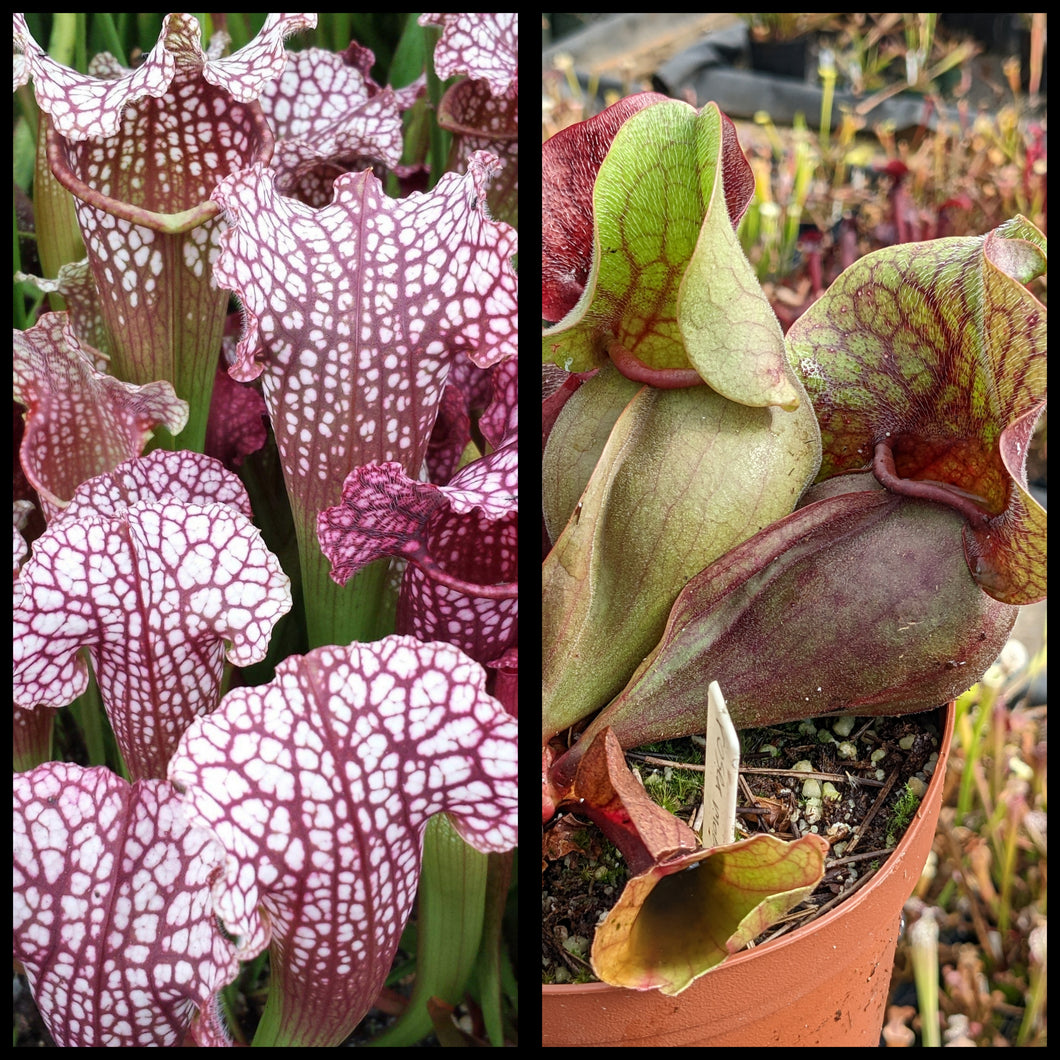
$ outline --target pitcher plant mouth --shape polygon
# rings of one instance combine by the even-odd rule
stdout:
[[[872,469],[876,480],[891,492],[914,498],[936,502],[952,508],[962,514],[971,526],[978,529],[985,528],[991,519],[996,517],[985,510],[986,500],[953,484],[937,481],[904,478],[898,475],[895,465],[893,444],[889,439],[877,443],[874,450]]]
[[[60,134],[50,121],[47,130],[47,158],[55,178],[79,200],[123,220],[164,234],[181,235],[218,216],[222,210],[219,203],[210,198],[211,187],[204,187],[202,200],[184,210],[160,212],[117,198],[85,182],[75,170],[74,152],[99,149],[90,142],[72,143]],[[275,144],[273,132],[260,104],[256,100],[249,103],[232,105],[246,113],[249,120],[248,134],[253,147],[246,164],[257,162],[267,164],[271,161]]]

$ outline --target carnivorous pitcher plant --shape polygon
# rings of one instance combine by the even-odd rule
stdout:
[[[515,910],[517,603],[516,229],[514,151],[497,152],[517,123],[517,16],[510,15],[176,15],[14,15],[17,173],[21,175],[14,348],[14,949],[51,1037],[62,1046],[342,1045],[376,1006],[358,1041],[409,1046],[435,1031],[442,1042],[513,1044],[516,988],[505,942]],[[464,98],[458,145],[437,119],[444,94]]]
[[[692,831],[652,802],[624,765],[624,748],[705,732],[709,687],[716,682],[736,729],[839,714],[902,714],[936,708],[975,683],[1004,646],[1020,606],[1045,597],[1045,513],[1028,491],[1024,465],[1032,432],[1045,406],[1046,312],[1027,285],[1046,270],[1046,240],[1034,225],[1018,216],[982,236],[894,246],[857,260],[784,335],[736,239],[735,227],[753,191],[753,179],[730,121],[711,103],[701,109],[645,92],[558,134],[544,144],[544,482],[542,812],[545,822],[566,808],[593,819],[623,852],[634,876],[593,942],[592,961],[598,977],[617,985],[677,993],[802,899],[821,877],[826,842],[810,833],[788,845],[762,835],[705,849]],[[696,875],[678,931],[649,938],[636,925],[654,881],[714,858],[725,867]]]

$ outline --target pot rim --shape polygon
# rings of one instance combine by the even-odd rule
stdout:
[[[870,882],[825,915],[781,937],[762,944],[752,950],[744,950],[728,958],[701,978],[705,979],[713,973],[750,960],[763,953],[798,944],[810,934],[830,925],[836,918],[856,910],[863,904],[876,901],[879,890],[889,882],[890,874],[882,873],[882,865]],[[941,789],[944,784],[955,723],[955,700],[937,707],[935,711],[944,711],[938,760],[927,789],[910,824],[896,846],[887,857],[884,866],[895,864],[904,859],[920,834],[925,818],[925,807],[930,806],[936,795],[941,806]],[[612,991],[635,994],[641,992],[600,982],[579,984],[542,984],[543,995],[603,994]]]

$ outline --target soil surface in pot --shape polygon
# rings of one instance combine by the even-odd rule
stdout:
[[[937,762],[941,728],[939,711],[896,717],[864,718],[824,718],[741,732],[741,762],[736,824],[743,836],[765,831],[790,840],[810,830],[827,837],[831,845],[824,877],[814,893],[783,920],[754,941],[755,946],[812,921],[869,881],[893,849],[914,814]],[[570,813],[555,817],[544,829],[542,857],[543,983],[593,982],[589,956],[597,924],[616,902],[629,875],[620,854],[591,823]],[[627,754],[627,760],[654,799],[698,830],[696,814],[702,799],[702,772],[681,765],[702,765],[702,740],[691,739],[653,745]],[[825,795],[817,803],[804,796],[804,783],[816,778]],[[794,765],[809,761],[814,772],[793,772]]]

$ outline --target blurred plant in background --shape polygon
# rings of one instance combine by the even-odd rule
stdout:
[[[899,941],[891,1008],[883,1035],[889,1046],[911,1046],[919,1033],[924,1045],[1039,1046],[1046,1044],[1047,786],[1046,705],[1030,706],[1025,691],[1046,671],[1046,645],[1030,660],[1019,641],[1011,641],[1000,659],[978,684],[958,699],[953,755],[931,861],[906,909],[908,928]]]
[[[787,301],[794,302],[797,280],[807,285],[800,306],[818,282],[809,276],[818,258],[824,289],[853,259],[892,243],[987,231],[1019,212],[1047,232],[1045,123],[1033,109],[1041,83],[1044,48],[1044,15],[1027,16],[1031,50],[1024,61],[1014,54],[1002,63],[1003,81],[990,87],[992,106],[978,108],[966,100],[974,77],[970,59],[981,50],[965,38],[940,31],[934,16],[914,14],[841,14],[806,16],[788,13],[739,16],[766,36],[770,26],[780,38],[822,29],[816,77],[824,89],[820,114],[808,115],[791,129],[777,127],[767,112],[756,113],[754,123],[736,122],[738,133],[756,177],[756,192],[739,228],[741,243],[760,279],[788,287]],[[544,77],[542,139],[601,110],[593,82],[582,89],[570,58],[561,55]],[[872,109],[895,92],[913,89],[924,94],[923,125],[902,130],[873,119]],[[843,83],[862,98],[853,109],[835,105],[834,94]],[[608,104],[639,89],[633,81],[604,100]],[[943,104],[938,80],[944,74],[950,75]],[[785,326],[791,322],[791,307],[780,316]]]

